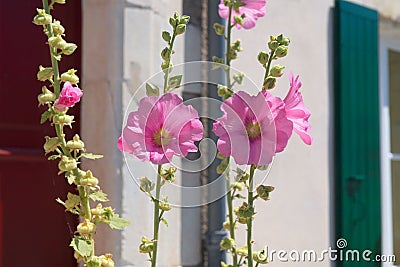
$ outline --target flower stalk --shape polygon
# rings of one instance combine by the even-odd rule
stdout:
[[[252,254],[253,256],[252,247],[253,244],[252,239],[252,232],[253,214],[252,215],[247,218],[247,242],[248,256],[247,263],[248,267],[253,267],[253,259]],[[251,210],[254,214],[254,207],[253,200],[254,202],[253,191],[253,182],[254,174],[256,167],[253,163],[250,168],[250,174],[248,184],[248,196],[247,198],[249,210]]]
[[[154,267],[156,266],[157,259],[158,241],[159,230],[160,222],[162,215],[162,213],[160,216],[160,203],[159,198],[160,200],[161,179],[162,166],[161,163],[158,167],[156,185],[156,193],[154,201],[154,211],[153,232],[153,242],[154,242],[151,260],[151,266]]]

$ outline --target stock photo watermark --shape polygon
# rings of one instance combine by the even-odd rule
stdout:
[[[336,241],[336,247],[330,247],[327,249],[318,251],[313,249],[305,250],[279,250],[271,249],[267,246],[258,253],[257,257],[261,260],[269,262],[323,262],[327,261],[336,262],[395,262],[396,258],[395,255],[390,255],[376,254],[371,250],[367,249],[363,250],[353,249],[349,249],[347,239],[341,238]]]

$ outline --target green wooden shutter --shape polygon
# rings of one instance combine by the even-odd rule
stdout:
[[[375,254],[379,254],[381,245],[380,180],[379,96],[378,77],[378,15],[376,11],[344,1],[335,1],[334,19],[335,27],[334,45],[335,107],[335,202],[336,220],[336,238],[343,238],[347,240],[347,249],[370,250]],[[379,263],[345,262],[338,262],[338,266],[380,266]]]

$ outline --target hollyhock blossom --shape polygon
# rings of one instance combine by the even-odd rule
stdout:
[[[264,16],[266,12],[265,8],[266,0],[241,0],[241,4],[235,11],[235,8],[232,9],[231,24],[235,23],[234,18],[235,15],[240,15],[238,16],[244,15],[244,20],[242,25],[236,23],[236,28],[239,29],[243,28],[248,29],[255,27],[257,19]],[[223,18],[228,19],[229,15],[229,7],[224,5],[224,0],[221,0],[219,6],[219,15]]]
[[[311,145],[312,141],[312,137],[308,132],[311,128],[310,124],[309,124],[308,120],[311,114],[309,110],[305,107],[302,96],[299,90],[302,85],[300,81],[298,75],[295,79],[292,73],[290,75],[290,88],[288,93],[286,97],[284,98],[285,108],[287,118],[293,122],[294,131],[298,134],[305,144]]]
[[[219,151],[224,157],[232,156],[237,164],[246,164],[265,165],[270,163],[275,154],[277,135],[275,124],[274,117],[279,120],[283,119],[286,120],[285,116],[281,116],[280,111],[275,110],[274,113],[270,110],[269,103],[261,91],[255,96],[251,96],[243,91],[239,91],[230,98],[223,102],[220,109],[225,113],[213,124],[213,131],[219,138],[217,145]]]
[[[83,94],[81,90],[77,87],[71,86],[73,85],[69,82],[65,82],[63,87],[58,98],[55,103],[55,108],[60,111],[64,111],[67,107],[72,107],[77,103],[79,102]]]
[[[177,94],[167,93],[160,97],[152,96],[141,99],[138,110],[129,114],[127,123],[118,142],[118,147],[122,151],[132,154],[141,161],[150,161],[155,164],[162,164],[171,162],[173,155],[185,156],[190,152],[196,152],[197,148],[194,142],[201,140],[203,133],[203,127],[196,110],[191,106],[184,105],[181,97]]]
[[[281,98],[274,96],[266,90],[262,90],[263,93],[267,101],[275,123],[276,133],[276,152],[282,152],[287,145],[288,141],[291,136],[293,129],[293,124],[287,117],[285,109],[285,104]]]

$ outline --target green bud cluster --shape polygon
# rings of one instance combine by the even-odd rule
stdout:
[[[235,247],[235,240],[231,238],[225,238],[220,241],[220,246],[221,250],[230,250]]]
[[[226,86],[218,84],[217,87],[217,92],[218,96],[219,96],[224,99],[224,100],[229,98],[233,95],[233,91],[231,90]],[[222,169],[224,166],[221,166]],[[225,165],[225,168],[224,169],[227,167]],[[222,170],[222,172],[221,175],[223,172]],[[218,173],[218,170],[217,171]]]

